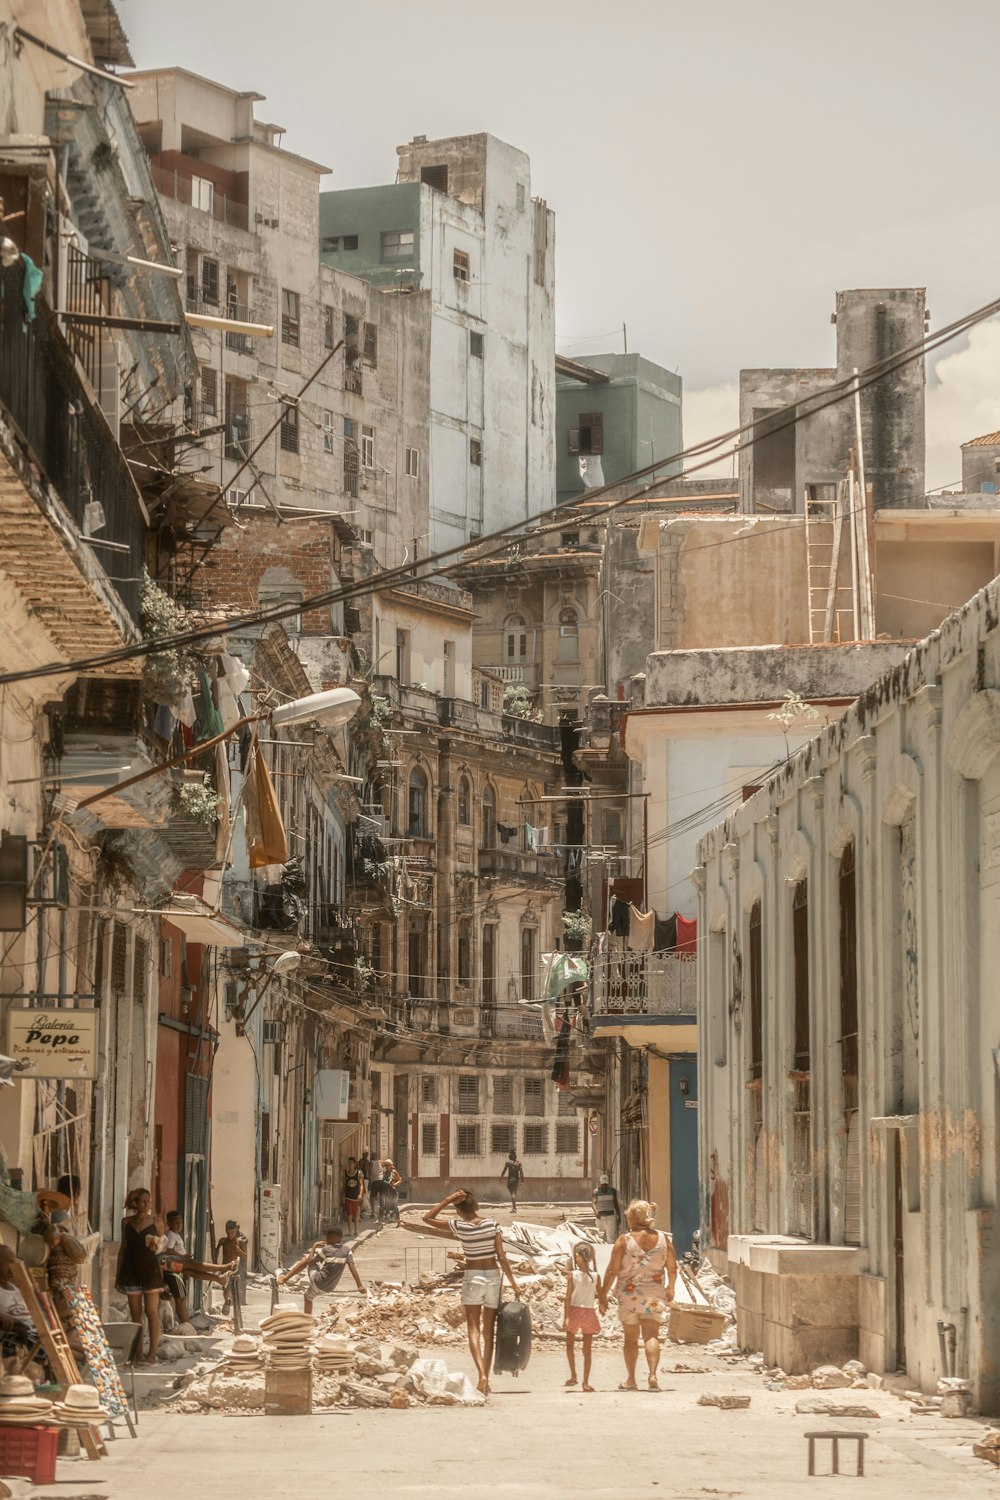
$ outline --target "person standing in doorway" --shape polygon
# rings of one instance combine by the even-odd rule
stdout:
[[[608,1172],[600,1173],[599,1183],[592,1196],[592,1203],[598,1223],[598,1228],[603,1235],[606,1243],[614,1243],[621,1231],[621,1212],[619,1199],[616,1190],[610,1183]]]
[[[348,1160],[344,1180],[342,1202],[347,1221],[347,1234],[355,1237],[359,1234],[361,1208],[364,1189],[364,1178],[353,1155]]]
[[[517,1214],[517,1192],[524,1175],[522,1166],[517,1156],[516,1150],[511,1148],[501,1174],[501,1180],[504,1181],[511,1198],[511,1214]]]

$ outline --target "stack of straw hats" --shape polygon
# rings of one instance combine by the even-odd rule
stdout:
[[[235,1370],[257,1367],[260,1363],[261,1355],[257,1340],[249,1334],[239,1334],[234,1338],[232,1346],[225,1359],[225,1368]]]
[[[101,1404],[99,1394],[94,1387],[82,1384],[72,1384],[67,1387],[63,1400],[52,1405],[53,1414],[63,1425],[76,1427],[102,1424],[108,1420],[108,1414]]]
[[[38,1395],[32,1382],[27,1376],[9,1375],[0,1378],[0,1423],[7,1425],[27,1425],[51,1420],[53,1407],[51,1401]]]
[[[352,1367],[354,1359],[354,1346],[344,1334],[327,1333],[314,1347],[314,1361],[317,1372],[323,1374],[336,1374],[345,1372]]]
[[[291,1308],[283,1309],[279,1308],[260,1324],[268,1365],[272,1368],[301,1368],[309,1366],[311,1360],[310,1347],[315,1321],[312,1316]]]

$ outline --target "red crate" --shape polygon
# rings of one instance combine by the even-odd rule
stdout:
[[[0,1425],[0,1474],[27,1478],[36,1483],[49,1484],[55,1481],[57,1454],[60,1432],[58,1427],[39,1426]]]

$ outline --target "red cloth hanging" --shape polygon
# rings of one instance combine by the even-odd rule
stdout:
[[[677,945],[676,952],[690,957],[695,957],[697,953],[697,919],[688,919],[677,913],[676,921],[677,925]]]

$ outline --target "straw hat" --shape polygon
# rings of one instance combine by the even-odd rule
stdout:
[[[82,1384],[71,1384],[66,1390],[63,1403],[66,1407],[76,1410],[87,1411],[101,1410],[101,1404],[99,1394],[94,1387]]]
[[[233,1339],[232,1350],[235,1353],[256,1353],[258,1349],[257,1340],[250,1335],[246,1334],[240,1334]]]
[[[21,1375],[7,1375],[0,1378],[0,1398],[6,1398],[14,1396],[34,1395],[35,1388],[28,1377]]]

